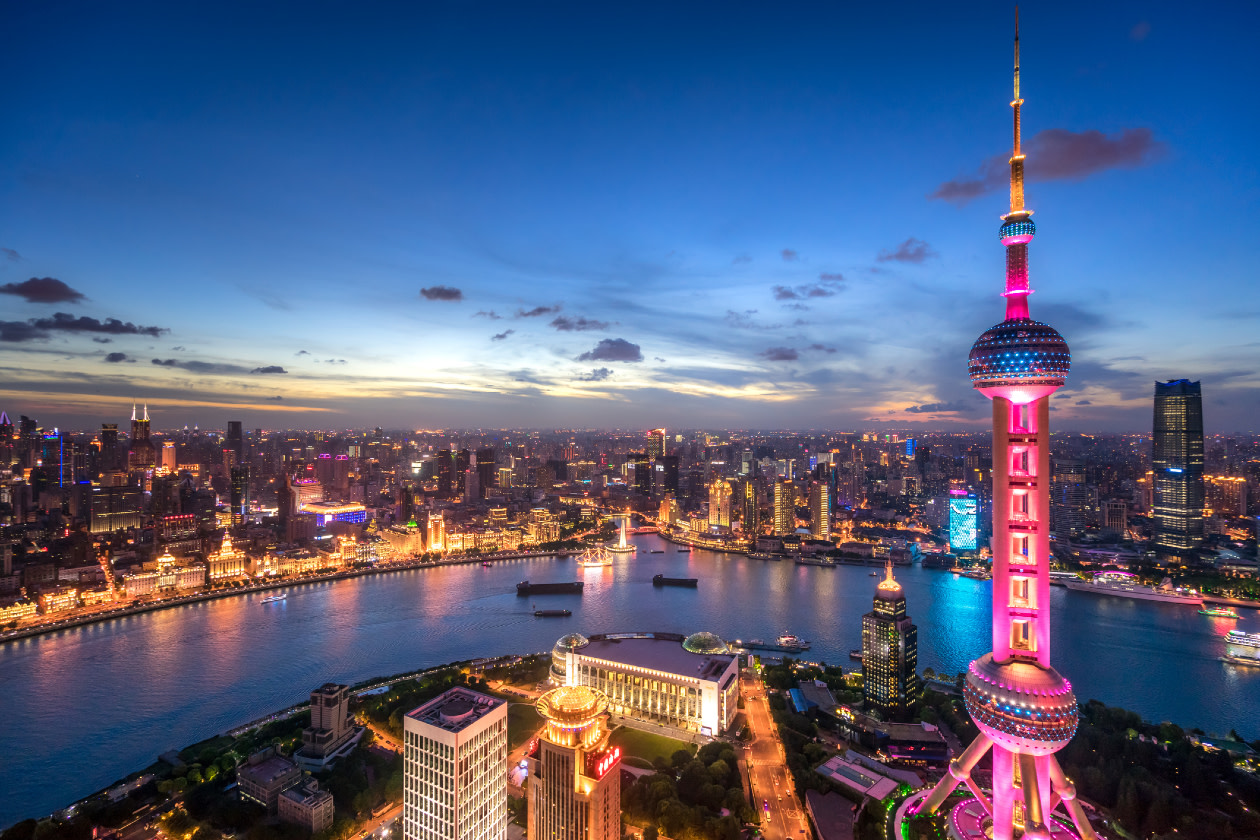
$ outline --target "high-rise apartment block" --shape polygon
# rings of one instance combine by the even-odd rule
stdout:
[[[503,840],[507,834],[507,702],[463,687],[455,687],[404,716],[404,765],[403,840]]]
[[[1155,383],[1154,406],[1153,444],[1155,549],[1159,557],[1164,560],[1183,561],[1189,559],[1202,542],[1204,534],[1203,510],[1205,501],[1204,482],[1204,432],[1200,383],[1182,379]]]
[[[729,529],[731,522],[731,507],[732,491],[730,483],[726,480],[720,478],[711,482],[709,490],[709,502],[708,521],[710,528]]]
[[[884,720],[902,720],[908,718],[919,695],[919,681],[917,671],[917,629],[908,615],[906,601],[901,585],[895,581],[890,560],[887,565],[885,579],[878,584],[872,611],[863,616],[862,630],[863,691],[866,711],[878,713]]]
[[[550,690],[539,699],[536,707],[546,722],[542,736],[528,747],[528,805],[527,840],[618,840],[621,836],[620,781],[620,749],[608,746],[609,734],[603,722],[609,700],[600,692],[584,686],[567,686]]]
[[[646,443],[646,454],[649,459],[656,462],[666,454],[666,446],[665,441],[666,433],[666,429],[655,429],[648,432]]]
[[[1084,464],[1079,461],[1055,459],[1053,464],[1051,484],[1051,528],[1058,539],[1072,539],[1084,535],[1086,524],[1086,509],[1089,502],[1089,495],[1087,491]]]
[[[789,481],[781,477],[774,483],[773,508],[773,519],[774,535],[781,536],[790,534],[795,532],[795,489]]]
[[[829,541],[831,533],[831,521],[830,488],[827,482],[815,482],[810,486],[809,502],[811,517],[811,534],[816,539]]]

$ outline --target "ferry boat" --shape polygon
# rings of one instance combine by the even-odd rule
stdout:
[[[1049,580],[1049,584],[1053,586],[1066,586],[1068,581],[1081,579],[1076,573],[1068,571],[1057,570],[1053,570],[1048,573]]]
[[[648,553],[655,554],[662,554],[666,552],[662,549],[653,549]]]
[[[1137,599],[1202,606],[1204,602],[1201,596],[1194,590],[1179,590],[1172,587],[1170,578],[1165,577],[1158,587],[1152,587],[1141,584],[1136,575],[1126,572],[1114,571],[1096,572],[1092,581],[1078,580],[1065,582],[1066,587],[1070,590]]]
[[[1240,618],[1239,614],[1232,609],[1215,607],[1206,607],[1198,611],[1199,614],[1204,615],[1221,618],[1234,619]]]
[[[1231,630],[1224,637],[1226,644],[1226,651],[1223,660],[1234,664],[1255,666],[1260,667],[1260,633],[1249,634],[1236,630]]]
[[[755,639],[747,641],[735,640],[730,643],[732,647],[736,647],[745,650],[757,650],[795,653],[810,649],[810,642],[801,639],[790,633],[782,633],[773,644],[765,642],[760,639]]]
[[[536,609],[533,613],[535,617],[568,617],[572,615],[571,610],[565,609]]]
[[[282,593],[262,599],[261,603],[265,604],[287,600],[287,593]]]
[[[594,568],[612,566],[613,559],[609,549],[602,545],[590,547],[577,558],[577,566],[584,568]]]

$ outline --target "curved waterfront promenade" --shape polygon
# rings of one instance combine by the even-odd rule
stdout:
[[[311,689],[329,680],[357,684],[380,675],[417,671],[452,661],[546,650],[565,632],[710,630],[728,638],[772,638],[786,629],[812,641],[809,658],[852,667],[847,652],[859,644],[861,616],[870,609],[875,578],[861,565],[826,569],[697,550],[683,553],[654,535],[638,535],[638,555],[617,555],[612,566],[583,570],[572,560],[541,558],[467,562],[291,585],[286,601],[262,605],[263,591],[109,619],[0,645],[0,684],[5,686],[6,713],[0,736],[0,826],[59,808],[153,762],[157,756],[303,702]],[[1056,660],[1082,700],[1094,698],[1136,710],[1148,718],[1257,737],[1253,710],[1260,707],[1260,670],[1224,665],[1222,634],[1232,628],[1260,632],[1260,616],[1249,610],[1235,623],[1200,616],[1193,607],[1103,597],[1056,588],[1051,594]],[[916,567],[897,570],[920,636],[920,667],[956,673],[989,648],[990,584]],[[538,582],[585,579],[585,594],[518,597],[514,584],[526,578]],[[699,577],[699,588],[652,587],[651,577]],[[533,607],[572,609],[571,618],[534,618]]]
[[[218,589],[184,596],[167,598],[157,601],[134,604],[112,610],[101,610],[50,623],[43,623],[0,633],[0,644],[7,642],[123,617],[172,608],[188,604],[351,578],[400,572],[422,568],[534,558],[550,558],[566,552],[551,551],[488,555],[456,555],[433,561],[408,561],[378,564],[372,567],[301,576],[266,579],[243,587]]]

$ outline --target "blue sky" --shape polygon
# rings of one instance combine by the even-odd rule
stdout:
[[[421,4],[31,4],[6,10],[9,44],[0,56],[6,128],[0,142],[0,408],[70,427],[120,419],[134,398],[149,401],[158,426],[239,418],[251,426],[674,426],[838,427],[983,425],[988,405],[966,382],[966,355],[974,338],[1002,317],[1003,252],[995,234],[1007,195],[990,176],[1010,148],[1011,6],[1004,4],[505,4],[453,2]],[[1148,429],[1154,379],[1201,378],[1210,431],[1253,430],[1260,403],[1253,221],[1260,182],[1250,151],[1259,126],[1246,51],[1230,45],[1230,34],[1256,31],[1257,6],[1240,2],[1189,18],[1182,4],[1026,4],[1021,13],[1029,201],[1039,230],[1031,249],[1032,313],[1059,328],[1074,351],[1073,375],[1056,400],[1056,426],[1087,431]]]

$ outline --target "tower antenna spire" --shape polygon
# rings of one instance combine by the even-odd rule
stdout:
[[[1011,105],[1013,111],[1013,149],[1010,161],[1010,215],[1030,215],[1032,211],[1027,211],[1024,206],[1024,156],[1021,149],[1021,107],[1023,103],[1020,90],[1020,58],[1018,5],[1015,11],[1013,97]]]

